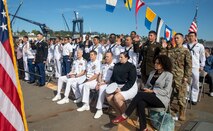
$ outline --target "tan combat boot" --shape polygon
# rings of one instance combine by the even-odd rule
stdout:
[[[184,109],[180,109],[179,114],[179,120],[181,121],[185,121],[186,120],[185,111]]]

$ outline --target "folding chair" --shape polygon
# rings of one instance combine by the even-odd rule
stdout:
[[[48,77],[48,79],[46,83],[47,85],[53,77],[55,73],[54,61],[50,60],[52,61],[47,65],[46,70],[45,72],[47,77]]]
[[[151,109],[152,110],[158,112],[164,112],[162,120],[160,121],[152,119],[149,117],[146,118],[153,121],[154,121],[160,124],[159,131],[161,131],[162,126],[164,122],[167,111],[170,111],[170,105],[166,108],[148,108],[148,113],[150,114]]]
[[[162,120],[160,121],[155,120],[150,118],[151,117],[146,117],[146,119],[153,121],[154,121],[160,124],[159,131],[161,131],[162,126],[164,122],[167,111],[171,110],[170,109],[170,105],[166,108],[147,108],[148,110],[148,115],[150,115],[150,111],[152,110],[158,112],[164,112]],[[136,124],[132,119],[132,123],[133,123],[135,127],[139,127],[138,123],[139,125],[139,118],[138,116]]]
[[[205,94],[204,89],[204,85],[208,83],[205,83],[205,80],[207,73],[208,72],[202,71],[201,70],[200,75],[201,81],[199,83],[199,87],[202,87],[200,89],[198,101],[201,101],[201,98],[202,94],[204,98],[204,92]]]

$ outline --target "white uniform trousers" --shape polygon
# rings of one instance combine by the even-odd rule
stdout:
[[[74,94],[76,98],[82,97],[81,96],[80,91],[78,89],[78,85],[84,82],[86,78],[86,77],[84,74],[83,76],[76,78],[67,78],[67,76],[63,76],[59,77],[58,84],[57,95],[61,95],[60,94],[63,84],[64,81],[66,83],[66,87],[65,91],[64,96],[68,98],[69,97],[70,89],[72,88]]]
[[[95,89],[95,87],[97,83],[97,81],[96,80],[92,80],[92,81],[87,82],[80,85],[79,84],[79,89],[82,95],[82,102],[83,102],[88,105],[89,105],[89,99],[90,93],[90,89]]]
[[[28,74],[29,69],[28,66],[27,57],[23,57],[23,58],[24,71],[26,71],[28,72],[25,72],[25,79],[24,77],[25,80],[29,80],[29,72]]]
[[[199,68],[192,68],[192,76],[191,91],[191,99],[193,102],[197,102],[199,93]]]
[[[102,109],[105,98],[106,95],[105,90],[106,90],[107,84],[103,85],[101,85],[99,89],[99,94],[96,106],[96,109]]]
[[[55,77],[57,78],[61,77],[62,72],[62,68],[60,59],[54,59],[55,65],[54,64],[55,68]]]

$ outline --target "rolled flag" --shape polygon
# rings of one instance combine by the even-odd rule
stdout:
[[[160,17],[158,17],[156,30],[157,36],[157,42],[160,42],[160,34],[162,26],[164,22]]]
[[[166,41],[170,41],[172,37],[172,29],[170,28],[166,25],[165,26],[164,39],[165,37]]]
[[[125,7],[130,11],[131,11],[132,5],[132,0],[124,0]]]
[[[156,14],[148,7],[147,6],[146,12],[145,25],[148,30],[150,30],[151,26],[151,24],[155,18],[156,16]]]
[[[114,10],[117,3],[117,0],[106,0],[106,11],[111,12],[111,14]]]

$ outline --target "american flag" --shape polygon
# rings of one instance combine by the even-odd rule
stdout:
[[[191,32],[195,32],[196,34],[198,29],[197,24],[197,18],[198,6],[196,9],[196,12],[193,20],[188,31]]]
[[[0,131],[16,131],[14,130],[21,131],[28,130],[27,127],[24,110],[23,99],[22,93],[18,77],[16,61],[14,51],[14,47],[13,40],[11,32],[9,19],[7,7],[6,0],[0,0],[0,75],[1,73],[0,80]]]

